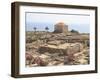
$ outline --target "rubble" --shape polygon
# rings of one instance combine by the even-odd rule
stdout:
[[[28,34],[28,40],[30,39],[29,43],[27,40],[26,45],[26,65],[30,67],[43,66],[51,66],[60,65],[58,66],[65,65],[78,65],[89,64],[89,46],[83,46],[85,45],[84,42],[88,41],[89,43],[88,39],[89,41],[89,36],[87,35],[77,34],[79,35],[69,35],[65,33],[56,33],[40,32],[36,32],[36,35],[33,36],[31,41],[31,37],[34,33],[30,33],[32,34],[30,37]],[[37,39],[34,39],[35,38]]]

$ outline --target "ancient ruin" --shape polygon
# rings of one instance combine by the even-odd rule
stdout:
[[[62,22],[58,22],[60,23],[55,24],[55,28],[54,32],[57,33],[68,33],[68,25],[67,25]]]
[[[30,32],[26,32],[26,66],[34,67],[35,66],[51,66],[60,65],[58,66],[63,65],[82,65],[89,64],[89,33],[84,34],[80,33],[76,34],[75,32],[75,34],[69,31],[68,29],[68,25],[66,25],[66,24],[62,22],[58,22],[54,27],[55,27],[53,32],[41,31],[33,32],[35,31]]]

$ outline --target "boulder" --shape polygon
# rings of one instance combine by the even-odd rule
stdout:
[[[48,44],[53,45],[57,45],[61,44],[61,41],[49,41]]]
[[[32,60],[33,56],[31,54],[27,53],[25,54],[26,60]]]
[[[50,56],[43,54],[42,53],[39,57],[43,59],[44,61],[49,59],[50,57]]]
[[[61,62],[57,61],[51,61],[48,65],[48,66],[59,65],[63,65]]]
[[[37,64],[37,66],[46,66],[48,63],[47,62],[42,59],[44,58],[42,58],[38,56],[39,57],[34,57],[34,61],[33,59],[32,64],[36,64],[35,65]]]
[[[51,53],[57,53],[61,52],[64,53],[65,51],[65,49],[63,49],[55,47],[56,48],[47,46],[42,46],[39,48],[39,52],[42,53],[48,52]]]
[[[33,57],[30,53],[26,53],[25,56],[26,61],[26,65],[30,65],[33,58]]]
[[[82,49],[83,51],[83,45],[80,43],[73,43],[72,45],[67,47],[66,51],[66,55],[69,54],[74,54],[81,51]]]

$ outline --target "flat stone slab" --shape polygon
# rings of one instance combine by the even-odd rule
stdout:
[[[39,51],[42,53],[46,52],[53,53],[66,53],[70,54],[71,53],[75,53],[81,51],[83,48],[82,44],[78,43],[64,43],[66,44],[54,45],[48,45],[40,46]]]

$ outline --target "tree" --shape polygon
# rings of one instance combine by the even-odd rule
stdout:
[[[37,40],[37,36],[36,32],[37,28],[35,27],[33,27],[34,31],[33,34],[34,34],[35,40]],[[33,35],[31,36],[33,37]]]
[[[47,27],[45,27],[45,29],[48,33],[49,28]]]
[[[45,30],[48,32],[49,29],[46,25]],[[47,36],[47,32],[45,38],[45,43],[47,42],[47,38],[46,40]]]
[[[38,28],[35,27],[33,28],[36,33],[36,29]]]
[[[78,33],[76,34],[80,33],[76,30],[72,29],[71,32],[74,33]]]

